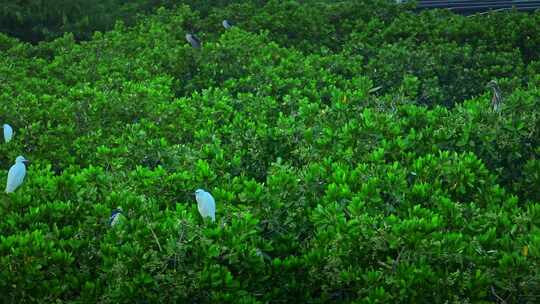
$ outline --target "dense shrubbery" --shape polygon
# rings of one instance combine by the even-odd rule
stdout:
[[[9,122],[15,129],[14,141],[0,145],[0,166],[7,169],[19,153],[32,160],[24,186],[11,195],[0,195],[0,302],[146,303],[207,302],[261,303],[272,302],[433,302],[437,303],[490,302],[536,302],[539,291],[540,145],[540,95],[538,14],[496,14],[466,18],[435,11],[414,15],[393,5],[378,7],[378,1],[346,1],[329,4],[272,1],[264,5],[246,1],[213,9],[201,4],[196,12],[186,6],[160,11],[131,27],[118,23],[114,29],[79,44],[72,34],[33,46],[0,34],[0,123]],[[206,223],[199,217],[192,193],[199,186],[212,192],[217,202],[217,224]],[[484,84],[498,78],[506,96],[500,115],[489,108],[491,97]],[[112,229],[107,225],[111,209],[122,206],[127,220]],[[203,49],[192,49],[184,40],[185,32],[195,30],[203,37]],[[218,26],[223,17],[233,19],[238,26],[226,32]],[[5,182],[6,170],[1,170],[0,180]]]

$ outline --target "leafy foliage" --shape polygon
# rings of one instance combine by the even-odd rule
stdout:
[[[19,153],[32,160],[24,185],[11,195],[0,194],[0,302],[137,303],[217,302],[232,303],[305,302],[321,303],[430,302],[440,303],[535,302],[539,289],[539,175],[540,87],[538,50],[533,47],[538,35],[538,14],[496,13],[466,18],[439,11],[413,14],[407,8],[377,1],[230,3],[222,1],[217,8],[202,3],[159,10],[134,24],[119,22],[109,31],[97,32],[87,41],[77,41],[77,33],[32,46],[0,33],[0,124],[7,121],[16,129],[13,141],[0,145],[0,166],[8,168]],[[216,223],[205,222],[199,215],[192,192],[199,187],[209,190],[217,201]],[[491,95],[484,85],[491,79],[499,80],[505,97],[500,114],[490,110]],[[108,227],[109,213],[121,205],[126,219],[114,227]],[[193,49],[185,41],[184,34],[195,31],[201,35],[202,49]],[[218,24],[226,17],[236,22],[227,32]],[[6,181],[7,170],[1,170],[0,181]],[[509,30],[512,25],[524,32]],[[363,5],[374,11],[357,9]]]

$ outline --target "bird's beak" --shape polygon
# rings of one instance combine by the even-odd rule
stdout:
[[[29,164],[32,162],[28,160],[24,160],[23,163],[25,164]]]

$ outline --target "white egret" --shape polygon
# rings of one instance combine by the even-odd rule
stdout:
[[[226,29],[230,29],[232,27],[232,23],[231,22],[227,20],[223,20],[222,23],[223,27]]]
[[[9,169],[7,182],[5,192],[10,193],[14,192],[23,182],[26,174],[26,165],[29,161],[22,156],[18,156],[16,159],[15,164]]]
[[[109,224],[111,227],[114,226],[120,222],[121,217],[123,217],[123,211],[121,207],[117,207],[119,208],[113,210],[109,219]]]
[[[10,141],[12,139],[13,135],[13,130],[11,126],[7,124],[3,124],[2,129],[3,127],[3,133],[4,139],[6,143]]]
[[[185,35],[186,40],[190,43],[193,48],[199,48],[201,47],[201,43],[199,39],[193,34],[188,33],[188,34]]]
[[[215,220],[215,214],[216,208],[215,201],[211,194],[202,189],[197,189],[195,192],[195,196],[198,206],[198,210],[202,217],[205,218],[210,217],[214,222]]]

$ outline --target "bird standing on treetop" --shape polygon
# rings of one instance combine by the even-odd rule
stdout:
[[[214,223],[215,219],[215,214],[216,208],[215,201],[211,194],[202,189],[197,189],[195,192],[195,196],[198,206],[198,210],[202,217],[205,218],[210,217]]]
[[[12,138],[13,134],[13,130],[11,126],[7,124],[3,124],[2,129],[3,127],[3,132],[4,140],[7,144]]]
[[[230,29],[232,27],[232,23],[231,22],[227,20],[223,20],[222,23],[223,27],[226,29]]]
[[[18,156],[16,159],[15,164],[9,169],[7,182],[5,192],[10,193],[14,192],[23,182],[26,174],[26,163],[30,162],[22,156]]]
[[[121,207],[117,207],[119,208],[113,210],[111,213],[110,219],[109,220],[109,224],[111,227],[114,226],[119,223],[120,219],[123,214],[123,211]]]
[[[200,41],[194,34],[188,33],[185,37],[188,42],[190,43],[193,48],[199,48],[201,47],[201,43]]]
[[[492,80],[487,84],[487,88],[491,88],[493,92],[493,96],[491,102],[492,109],[496,112],[500,112],[503,99],[500,89],[496,81]]]

